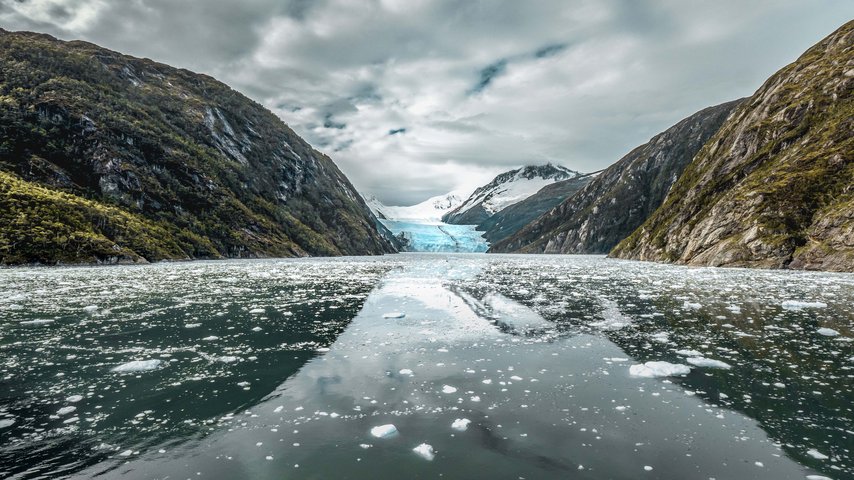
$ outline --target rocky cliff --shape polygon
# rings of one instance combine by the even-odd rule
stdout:
[[[613,250],[612,257],[661,261],[695,265],[738,266],[853,271],[854,267],[854,60],[854,24],[852,20],[803,54],[798,60],[776,73],[751,97],[742,103],[696,157],[673,187],[662,206],[636,231]]]
[[[562,180],[544,187],[533,195],[494,214],[485,220],[478,226],[478,230],[483,231],[486,239],[492,244],[499,242],[514,234],[542,215],[563,202],[567,198],[573,195],[595,178],[594,174],[581,174],[576,177]]]
[[[654,137],[647,143],[636,148],[597,176],[579,191],[508,238],[492,245],[489,252],[554,253],[606,253],[635,229],[661,204],[670,188],[703,145],[718,129],[736,105],[737,101],[708,108],[694,114]]]
[[[376,232],[375,220],[358,193],[330,159],[307,144],[270,111],[212,78],[143,59],[130,57],[83,42],[63,42],[46,35],[0,31],[0,263],[125,262],[166,259],[361,254],[381,254],[394,248]]]

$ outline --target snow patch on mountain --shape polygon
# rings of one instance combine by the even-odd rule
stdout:
[[[385,205],[375,197],[371,195],[366,195],[365,200],[368,206],[377,218],[381,219],[411,221],[420,221],[440,223],[442,216],[460,205],[465,197],[464,193],[458,191],[454,191],[449,193],[432,197],[420,203],[410,206],[391,206]]]
[[[460,216],[469,210],[481,206],[490,216],[533,195],[545,187],[556,182],[577,177],[579,173],[561,166],[549,163],[544,165],[532,166],[526,166],[500,174],[488,184],[478,188],[475,192],[458,207],[448,213],[449,216]],[[444,219],[448,222],[448,216]]]

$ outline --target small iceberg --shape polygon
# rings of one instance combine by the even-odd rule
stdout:
[[[468,427],[468,425],[472,422],[468,419],[455,419],[451,426],[452,429],[459,431],[466,431]]]
[[[629,372],[631,376],[646,378],[650,378],[687,375],[690,372],[691,368],[685,365],[679,364],[674,364],[663,361],[651,361],[643,364],[630,366]]]
[[[821,302],[809,302],[794,300],[787,300],[781,303],[782,309],[789,310],[801,310],[807,308],[826,308],[828,304]]]
[[[441,391],[445,394],[452,394],[456,392],[457,392],[457,388],[454,387],[449,385],[444,385]]]
[[[393,424],[387,424],[374,427],[370,430],[371,435],[378,438],[388,438],[397,435],[398,431]]]
[[[401,312],[388,312],[390,313],[386,313],[381,316],[385,319],[398,319],[403,318],[407,315],[406,314]]]
[[[732,366],[722,361],[707,358],[700,356],[696,357],[687,358],[686,361],[690,364],[699,367],[704,367],[726,369],[730,369]]]
[[[840,336],[839,332],[833,329],[829,328],[819,328],[816,332],[821,335],[831,337]]]
[[[426,460],[431,461],[435,458],[435,453],[432,446],[425,443],[423,443],[413,448],[413,452],[414,452],[418,455]]]
[[[113,368],[112,371],[119,373],[126,373],[146,371],[154,370],[160,367],[163,361],[154,359],[156,360],[140,360],[128,362]]]

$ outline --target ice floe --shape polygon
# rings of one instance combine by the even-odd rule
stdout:
[[[414,452],[418,455],[426,460],[431,461],[435,458],[435,453],[432,446],[425,443],[423,443],[413,448],[413,452]]]
[[[391,312],[381,315],[385,319],[394,319],[405,318],[406,314],[401,312]]]
[[[824,327],[816,330],[817,333],[824,336],[832,337],[839,336],[839,332],[833,329]]]
[[[397,435],[398,431],[394,424],[386,424],[374,427],[370,431],[371,435],[378,438],[388,438]]]
[[[691,368],[685,365],[679,364],[675,364],[664,361],[651,361],[643,364],[631,365],[629,371],[630,375],[638,377],[649,378],[686,375],[690,372]]]
[[[711,359],[700,356],[698,357],[690,357],[685,360],[690,364],[699,367],[704,367],[726,369],[730,369],[731,365],[719,360]]]
[[[115,367],[111,370],[114,372],[121,373],[126,373],[146,371],[157,369],[163,364],[162,360],[153,359],[155,360],[137,360],[128,362]]]
[[[815,308],[817,309],[826,308],[828,304],[821,302],[810,302],[794,300],[784,300],[781,305],[783,309],[790,310],[799,310],[809,308]]]
[[[461,419],[459,418],[454,420],[451,426],[452,429],[459,431],[466,431],[468,427],[468,425],[472,422],[468,419]]]

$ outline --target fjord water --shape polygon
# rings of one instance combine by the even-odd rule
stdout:
[[[229,261],[100,268],[21,268],[0,270],[0,476],[14,478],[92,477],[113,478],[739,478],[854,478],[854,345],[854,275],[729,269],[697,269],[578,256],[405,255],[367,258]],[[688,375],[662,377],[665,367]]]

